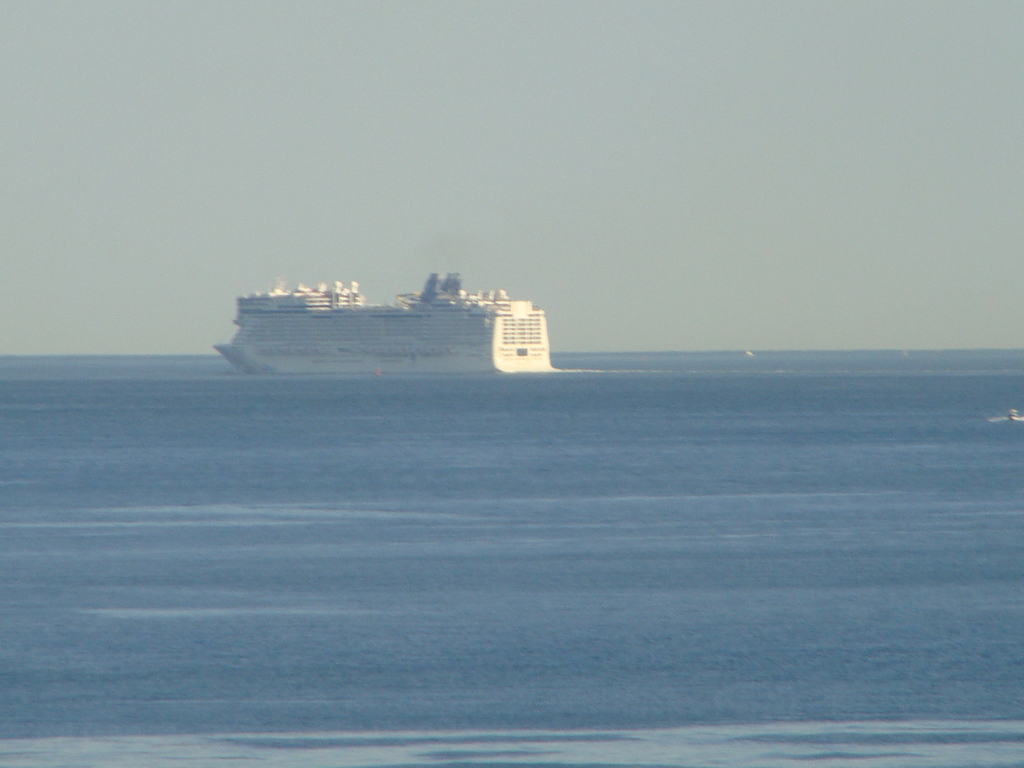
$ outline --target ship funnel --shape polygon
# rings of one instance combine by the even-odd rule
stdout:
[[[437,296],[438,278],[438,273],[431,273],[424,286],[421,296],[421,300],[425,303],[432,303]]]
[[[440,292],[451,295],[458,295],[461,289],[461,281],[459,273],[448,273],[440,288]]]

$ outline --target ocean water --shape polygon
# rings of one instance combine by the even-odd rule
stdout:
[[[1024,755],[1024,423],[988,420],[1024,403],[1024,351],[562,355],[554,363],[570,371],[543,376],[310,378],[237,376],[217,358],[0,358],[0,766],[115,765],[303,765],[1020,766]]]

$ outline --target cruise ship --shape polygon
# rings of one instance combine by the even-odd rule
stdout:
[[[329,374],[543,372],[552,371],[545,312],[530,301],[510,299],[504,290],[470,293],[463,289],[458,273],[449,273],[443,280],[436,273],[429,276],[421,292],[398,295],[395,305],[368,305],[356,282],[297,286],[293,291],[280,284],[272,291],[237,298],[237,332],[230,343],[214,347],[236,368],[245,373]]]

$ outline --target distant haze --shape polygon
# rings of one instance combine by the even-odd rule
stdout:
[[[468,288],[501,288],[546,308],[555,351],[1024,347],[1024,3],[1013,3],[299,2],[133,2],[3,3],[0,13],[0,354],[101,353],[202,353],[231,336],[235,296],[269,287],[281,276],[294,283],[357,279],[374,302],[419,288],[429,271],[460,271]]]

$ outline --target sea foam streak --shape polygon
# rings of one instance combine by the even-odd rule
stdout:
[[[751,725],[695,726],[666,729],[579,731],[526,731],[254,733],[240,734],[24,739],[0,740],[3,764],[11,768],[61,766],[134,766],[158,768],[174,765],[212,766],[227,761],[244,761],[272,768],[297,768],[312,765],[354,768],[361,766],[471,765],[590,766],[730,766],[734,768],[793,768],[810,764],[838,768],[904,768],[1014,766],[1024,761],[1024,721],[877,721],[867,722],[783,723]]]

